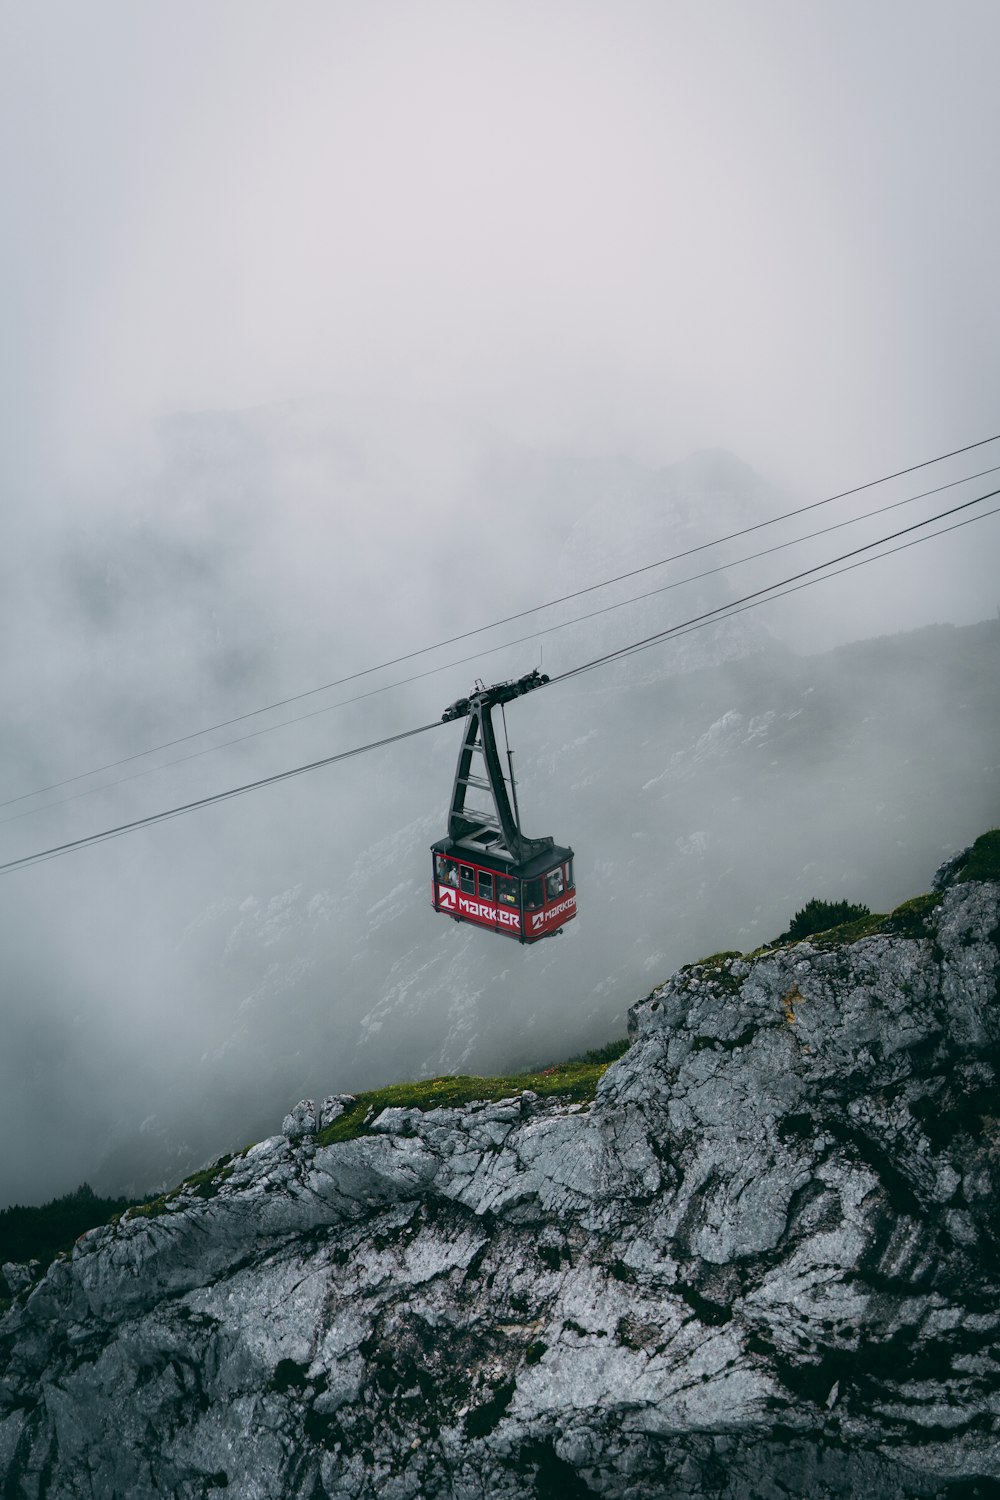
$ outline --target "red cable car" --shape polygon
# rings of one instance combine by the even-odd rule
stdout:
[[[490,710],[549,682],[537,669],[516,681],[485,687],[478,682],[472,694],[450,706],[441,717],[446,721],[468,715],[456,770],[447,837],[433,844],[433,909],[458,921],[467,921],[527,944],[557,933],[577,914],[572,848],[556,845],[551,837],[527,838],[520,830],[511,754],[508,748],[511,796],[502,770]],[[479,811],[466,801],[470,790],[488,793],[493,808]]]

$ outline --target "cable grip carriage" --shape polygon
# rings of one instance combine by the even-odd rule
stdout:
[[[447,836],[433,844],[433,909],[458,921],[468,921],[528,945],[559,932],[577,913],[573,849],[555,844],[552,836],[529,838],[521,832],[511,753],[508,746],[509,787],[502,768],[491,711],[547,683],[549,678],[536,669],[522,678],[486,687],[478,680],[472,693],[449,706],[441,716],[445,722],[467,716],[456,768]]]

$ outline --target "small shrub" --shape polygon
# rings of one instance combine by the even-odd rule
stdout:
[[[787,931],[778,938],[777,942],[791,942],[850,923],[859,921],[870,916],[870,909],[865,905],[852,904],[846,901],[832,902],[813,897],[802,909],[795,913]]]

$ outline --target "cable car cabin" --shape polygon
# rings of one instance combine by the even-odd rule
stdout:
[[[553,844],[549,851],[519,865],[479,852],[474,855],[460,844],[445,838],[431,847],[434,857],[434,909],[461,921],[468,921],[530,944],[558,931],[576,915],[576,893],[573,869],[573,850]]]
[[[468,921],[524,943],[533,943],[560,931],[577,914],[573,849],[555,844],[551,837],[527,838],[520,830],[511,754],[507,749],[510,792],[501,766],[490,711],[550,680],[536,670],[519,680],[485,687],[479,682],[469,698],[457,700],[442,716],[445,721],[468,715],[456,771],[447,836],[432,845],[433,909],[458,921]],[[471,804],[477,793],[485,807]]]

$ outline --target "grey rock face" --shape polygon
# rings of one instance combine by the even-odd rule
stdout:
[[[344,1112],[346,1107],[354,1102],[354,1096],[348,1094],[326,1095],[318,1109],[312,1099],[300,1100],[284,1118],[282,1124],[282,1134],[292,1141],[315,1135],[339,1118]]]
[[[318,1120],[319,1129],[323,1130],[343,1115],[347,1107],[355,1102],[354,1096],[349,1094],[339,1094],[325,1096],[320,1108]]]
[[[3,1276],[11,1295],[16,1296],[37,1279],[40,1267],[37,1259],[26,1263],[5,1262],[1,1268]]]
[[[633,1009],[631,1050],[606,1072],[592,1107],[566,1106],[532,1095],[438,1111],[384,1110],[360,1138],[324,1147],[315,1141],[336,1100],[291,1112],[282,1131],[219,1171],[210,1198],[182,1193],[156,1218],[136,1213],[91,1234],[16,1301],[1,1326],[0,1465],[10,1497],[196,1497],[226,1486],[243,1500],[571,1497],[901,1497],[991,1494],[1000,1483],[1000,1258],[997,1251],[1000,885],[952,884],[918,937],[876,936],[845,948],[805,942],[748,960],[722,960],[684,970]]]
[[[282,1133],[290,1140],[296,1140],[316,1134],[319,1128],[319,1121],[315,1103],[312,1099],[300,1100],[284,1118],[282,1124]]]
[[[972,852],[972,846],[968,846],[946,861],[935,872],[932,883],[932,890],[937,893],[942,893],[956,882],[961,871],[967,863]]]

